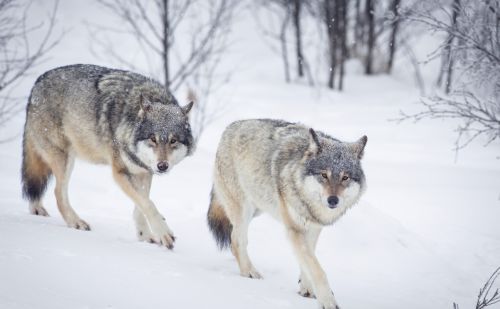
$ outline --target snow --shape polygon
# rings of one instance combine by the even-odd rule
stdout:
[[[206,225],[205,216],[208,207],[212,168],[218,140],[225,126],[235,119],[262,117],[298,121],[347,141],[354,141],[366,133],[368,140],[363,161],[369,189],[359,203],[332,227],[325,228],[320,238],[317,253],[339,303],[344,308],[451,308],[454,301],[462,308],[473,308],[479,288],[500,263],[500,165],[498,161],[498,144],[485,148],[479,140],[456,155],[453,149],[455,123],[432,121],[396,123],[388,120],[397,118],[399,110],[418,111],[419,91],[408,81],[385,75],[367,77],[348,70],[345,92],[341,93],[283,82],[281,63],[259,38],[250,18],[240,18],[233,28],[235,33],[246,33],[246,38],[238,41],[227,61],[238,68],[237,74],[217,94],[220,102],[224,102],[224,112],[205,131],[193,156],[184,160],[166,176],[154,178],[151,196],[178,239],[173,251],[137,241],[132,216],[132,203],[112,180],[110,168],[77,161],[70,183],[70,201],[79,215],[91,225],[93,231],[87,232],[67,228],[56,207],[52,183],[43,202],[51,217],[29,216],[27,202],[22,200],[20,192],[21,136],[0,145],[0,308],[317,308],[316,300],[303,298],[297,294],[299,269],[280,223],[264,215],[255,219],[249,228],[249,254],[264,280],[240,278],[236,262],[229,251],[218,251]],[[91,53],[81,48],[79,36],[86,32],[79,28],[53,52],[62,56],[53,57],[17,89],[27,94],[36,75],[51,67],[77,62],[101,63]],[[67,1],[61,4],[63,24],[75,25],[85,14],[85,9],[78,15]],[[21,113],[2,133],[15,135],[22,131],[24,117]]]

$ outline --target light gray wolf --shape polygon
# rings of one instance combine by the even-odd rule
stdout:
[[[238,121],[229,125],[224,132],[217,149],[210,205],[207,216],[209,227],[221,249],[229,246],[238,263],[241,276],[253,278],[262,278],[247,255],[247,232],[250,221],[260,213],[267,212],[284,224],[301,269],[299,294],[306,297],[316,297],[321,308],[338,308],[326,276],[314,253],[317,241],[322,228],[335,222],[360,198],[366,187],[365,177],[360,163],[367,140],[366,135],[352,143],[342,142],[321,132],[317,132],[302,125],[278,120],[259,119]]]
[[[70,205],[67,189],[75,158],[80,158],[94,163],[111,165],[114,180],[135,204],[134,217],[139,239],[157,243],[172,249],[176,238],[149,197],[149,193],[153,174],[166,174],[176,164],[195,150],[188,117],[192,102],[182,108],[168,90],[156,81],[135,73],[92,65],[78,64],[53,69],[41,75],[34,84],[28,101],[23,139],[22,181],[24,197],[28,199],[31,213],[44,216],[48,215],[41,202],[50,176],[55,175],[55,194],[59,211],[69,227],[90,231],[90,226],[80,218]]]

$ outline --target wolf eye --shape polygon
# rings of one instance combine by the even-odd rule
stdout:
[[[152,143],[156,144],[157,142],[156,137],[153,135],[151,135],[150,138],[149,138]]]
[[[170,140],[170,144],[174,144],[178,141],[174,138],[173,138]]]
[[[321,175],[324,179],[328,179],[328,177],[327,173],[323,172],[322,171]]]
[[[342,181],[347,181],[349,178],[349,176],[345,175],[342,177]]]

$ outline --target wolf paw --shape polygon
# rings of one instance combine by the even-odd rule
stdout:
[[[174,247],[175,237],[170,229],[166,223],[164,217],[158,216],[156,220],[152,220],[150,227],[151,227],[151,231],[154,236],[154,242],[158,243],[159,245],[164,246],[171,250]]]
[[[298,292],[298,294],[302,296],[302,297],[311,298],[315,298],[315,296],[312,290],[303,287],[302,286]]]
[[[321,308],[326,309],[340,309],[340,308],[337,304],[334,297],[333,296],[333,292],[330,297],[328,297],[325,299],[318,299],[319,303]]]
[[[68,226],[75,229],[89,231],[91,230],[90,225],[83,220],[81,219],[74,219],[76,220],[72,220],[72,222],[68,222]]]
[[[320,305],[322,309],[340,309],[340,307],[338,305],[334,304],[329,304],[327,305]]]
[[[253,279],[261,279],[263,278],[261,274],[256,270],[255,269],[251,269],[247,271],[241,273],[242,276],[245,277]]]
[[[312,287],[307,279],[301,276],[298,281],[299,285],[299,289],[298,294],[304,297],[309,298],[316,298],[315,293],[314,295]]]
[[[331,307],[332,309],[342,309],[337,305],[333,306],[335,307]],[[325,309],[329,309],[330,307],[328,307],[328,308],[323,306],[322,308]]]
[[[173,249],[175,240],[175,236],[169,233],[163,235],[159,238],[159,242],[158,240],[155,240],[155,242],[162,246],[164,246],[171,250]]]
[[[154,235],[150,232],[149,227],[148,229],[140,230],[138,230],[137,234],[139,241],[142,241],[152,243],[156,243]]]
[[[49,216],[48,212],[46,211],[44,207],[40,206],[34,206],[30,205],[30,213],[34,215],[43,216]]]

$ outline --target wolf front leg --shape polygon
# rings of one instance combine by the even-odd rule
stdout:
[[[136,226],[137,234],[139,240],[148,242],[155,243],[155,237],[151,231],[147,219],[140,209],[141,206],[135,205],[133,215]],[[131,178],[133,186],[137,189],[146,196],[149,196],[152,178],[152,175],[149,173],[144,173]]]
[[[308,239],[307,232],[300,231],[290,228],[288,231],[288,235],[291,241],[295,253],[297,257],[302,271],[302,275],[307,277],[312,285],[315,295],[321,308],[326,309],[339,309],[330,287],[325,273],[321,267],[316,257]]]
[[[299,295],[306,297],[315,298],[315,296],[311,282],[304,269],[301,270],[299,281]],[[315,253],[316,245],[322,228],[310,228],[306,233],[306,239],[311,251],[311,252]]]
[[[163,216],[159,212],[152,201],[150,200],[148,195],[145,190],[138,188],[133,184],[142,183],[137,177],[142,177],[137,175],[131,174],[126,170],[113,166],[113,175],[115,180],[126,194],[132,199],[139,210],[146,218],[157,243],[167,247],[169,249],[173,249],[175,239]]]

